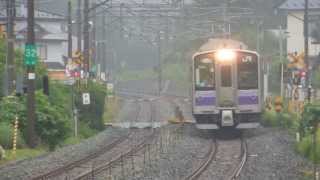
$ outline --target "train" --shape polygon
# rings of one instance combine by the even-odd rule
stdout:
[[[192,56],[192,112],[198,129],[220,129],[224,128],[247,129],[257,128],[260,124],[260,117],[262,112],[263,100],[263,87],[262,64],[260,60],[259,55],[256,51],[248,50],[248,46],[243,42],[231,39],[216,38],[210,39],[200,47],[198,51]]]

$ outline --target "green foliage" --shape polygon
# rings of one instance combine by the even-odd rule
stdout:
[[[300,130],[302,133],[303,137],[302,141],[297,144],[297,148],[298,152],[314,162],[319,163],[320,161],[320,155],[319,157],[320,151],[320,131],[318,130],[320,119],[319,120],[320,114],[320,106],[317,104],[309,104],[304,107],[304,111],[302,115],[302,119],[300,125]],[[313,139],[313,135],[316,134],[316,149],[314,153]]]
[[[50,150],[54,149],[56,145],[63,141],[67,137],[70,127],[69,122],[67,115],[64,111],[64,109],[60,107],[50,103],[48,97],[44,95],[40,92],[36,92],[36,113],[37,117],[36,124],[36,132],[42,141],[43,142],[49,145]],[[0,103],[0,121],[9,124],[13,124],[16,116],[18,116],[19,122],[19,126],[23,135],[24,139],[26,139],[26,124],[27,126],[26,117],[26,98],[24,97],[19,98],[14,96],[3,97]]]
[[[262,123],[266,126],[275,127],[279,127],[293,129],[297,130],[299,126],[299,120],[297,115],[286,112],[282,112],[278,113],[273,110],[269,110],[271,111],[264,111],[263,115],[262,116]]]
[[[317,134],[317,141],[316,152],[316,156],[314,156],[313,145],[313,138],[311,134],[309,134],[303,138],[302,139],[296,146],[297,151],[303,155],[304,156],[313,161],[317,161],[315,162],[318,163],[320,162],[320,155],[319,157],[320,151],[320,131],[318,131]]]
[[[0,102],[0,121],[9,124],[14,124],[15,118],[18,117],[19,123],[19,129],[21,129],[22,133],[25,134],[26,124],[26,108],[25,104],[26,102],[24,97],[18,98],[20,97],[12,96],[6,96],[8,97],[3,97]]]
[[[40,149],[17,149],[16,154],[17,155],[13,155],[12,150],[10,150],[6,151],[6,156],[5,160],[0,161],[0,165],[10,161],[21,160],[34,157],[40,156],[40,155],[45,153],[45,150],[42,148],[38,148]]]
[[[0,145],[5,148],[7,149],[12,148],[13,138],[13,125],[8,124],[8,123],[3,122],[1,123],[0,124]],[[25,143],[23,138],[22,137],[20,132],[18,130],[17,141],[17,147],[24,147]]]
[[[103,117],[105,102],[106,93],[106,89],[104,85],[102,84],[97,83],[93,82],[89,82],[88,85],[88,90],[84,91],[79,91],[77,92],[76,101],[76,105],[79,111],[79,120],[89,125],[89,127],[98,130],[103,130],[104,128],[104,124]],[[83,105],[82,102],[82,93],[85,93],[83,92],[89,92],[90,94],[91,105]]]
[[[80,138],[84,138],[85,139],[90,137],[93,136],[98,133],[98,131],[94,129],[91,128],[89,124],[88,126],[88,124],[84,122],[80,122],[79,127],[79,132]]]
[[[315,105],[309,104],[304,107],[304,110],[302,114],[302,120],[300,125],[302,130],[303,134],[310,132],[311,127],[317,127],[320,121],[320,107],[319,105]]]
[[[70,125],[66,114],[62,114],[58,107],[50,104],[48,97],[37,91],[36,95],[37,111],[36,110],[37,117],[36,130],[40,138],[48,144],[50,150],[54,150],[56,146],[57,145],[65,139],[70,131]]]
[[[269,111],[264,111],[263,115],[262,116],[262,120],[263,120],[262,122],[264,125],[274,127],[278,125],[279,124],[278,121],[277,112],[276,112],[273,110]]]
[[[59,82],[54,81],[50,81],[50,88],[49,99],[50,103],[58,108],[60,112],[61,112],[66,115],[69,119],[71,119],[72,113],[72,87],[67,85],[65,85]]]
[[[82,134],[81,136],[81,131],[80,134],[81,137],[75,138],[77,137],[71,136],[73,137],[69,137],[66,139],[65,140],[62,145],[72,145],[77,144],[81,142]]]

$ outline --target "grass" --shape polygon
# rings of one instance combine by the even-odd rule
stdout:
[[[63,146],[70,145],[79,144],[83,138],[79,137],[80,136],[76,137],[72,136],[73,137],[69,137],[64,141]]]
[[[25,159],[39,156],[47,152],[44,148],[33,149],[29,149],[25,148],[27,149],[18,149],[17,148],[16,155],[14,155],[12,150],[6,150],[6,157],[5,159],[0,161],[0,165],[13,161],[17,160],[21,160]]]

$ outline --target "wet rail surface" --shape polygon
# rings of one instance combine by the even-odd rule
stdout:
[[[210,148],[205,157],[203,161],[196,167],[192,171],[188,176],[183,179],[186,180],[207,179],[211,179],[235,180],[239,177],[247,159],[247,144],[244,136],[240,132],[240,136],[234,139],[220,139],[214,136],[210,143],[211,143]]]

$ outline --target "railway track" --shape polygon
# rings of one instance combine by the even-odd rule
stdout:
[[[110,161],[106,162],[106,163],[99,166],[91,170],[89,170],[76,177],[75,180],[90,179],[94,179],[93,177],[98,175],[100,173],[107,170],[117,163],[121,161],[123,161],[123,159],[128,158],[130,155],[135,154],[143,149],[147,147],[148,143],[153,140],[156,135],[156,131],[152,131],[154,132],[147,138],[142,142],[125,152],[123,153],[122,153]]]
[[[224,142],[219,142],[218,140],[214,139],[215,140],[211,140],[211,144],[208,152],[204,161],[200,163],[200,165],[192,171],[193,172],[183,179],[186,180],[192,180],[201,179],[201,175],[205,173],[207,171],[217,171],[217,169],[210,169],[211,164],[227,163],[217,160],[217,154],[222,150],[219,150],[219,143],[220,145]],[[228,170],[228,175],[223,177],[223,179],[228,180],[235,180],[239,177],[247,159],[247,146],[246,141],[241,135],[240,142],[241,140],[240,158],[238,162],[233,166],[232,171]],[[214,177],[211,178],[215,179]]]
[[[127,139],[128,139],[129,135],[130,134],[128,134],[124,136],[119,138],[111,143],[105,146],[98,151],[95,152],[83,158],[65,165],[53,170],[46,173],[33,178],[33,180],[43,180],[52,178],[56,176],[58,176],[75,168],[82,164],[86,163],[88,161],[96,158],[102,154],[116,146]]]
[[[247,143],[246,141],[242,136],[241,141],[241,147],[242,153],[241,160],[238,164],[234,170],[232,174],[228,179],[229,180],[235,180],[239,177],[242,170],[247,160]]]
[[[76,177],[72,177],[72,179],[81,179],[86,178],[90,175],[91,177],[93,173],[97,174],[109,166],[123,158],[129,154],[138,152],[140,150],[146,147],[146,144],[152,140],[156,135],[156,131],[149,132],[147,133],[143,132],[139,133],[139,131],[134,130],[130,130],[127,134],[100,148],[96,151],[80,159],[59,167],[48,172],[40,175],[31,179],[35,180],[56,179],[69,179],[70,172],[77,175]],[[89,168],[91,163],[93,164],[95,160],[102,156],[106,155],[114,157],[110,160],[106,160],[106,163],[101,163],[97,166],[93,168]],[[139,117],[142,110],[141,103],[137,108],[137,113],[135,114],[134,121],[137,121]],[[152,102],[150,102],[150,108],[152,112],[150,112],[150,121],[154,121],[154,114],[153,109]],[[136,144],[132,145],[134,141],[138,141],[135,139],[142,140]],[[127,151],[122,153],[123,149],[130,149]],[[117,155],[112,155],[112,153],[117,153]]]
[[[212,140],[211,143],[209,151],[206,156],[207,157],[204,162],[202,162],[200,166],[196,169],[189,175],[184,179],[186,180],[193,180],[198,178],[208,167],[214,159],[216,155],[217,151],[217,147],[216,140]]]

